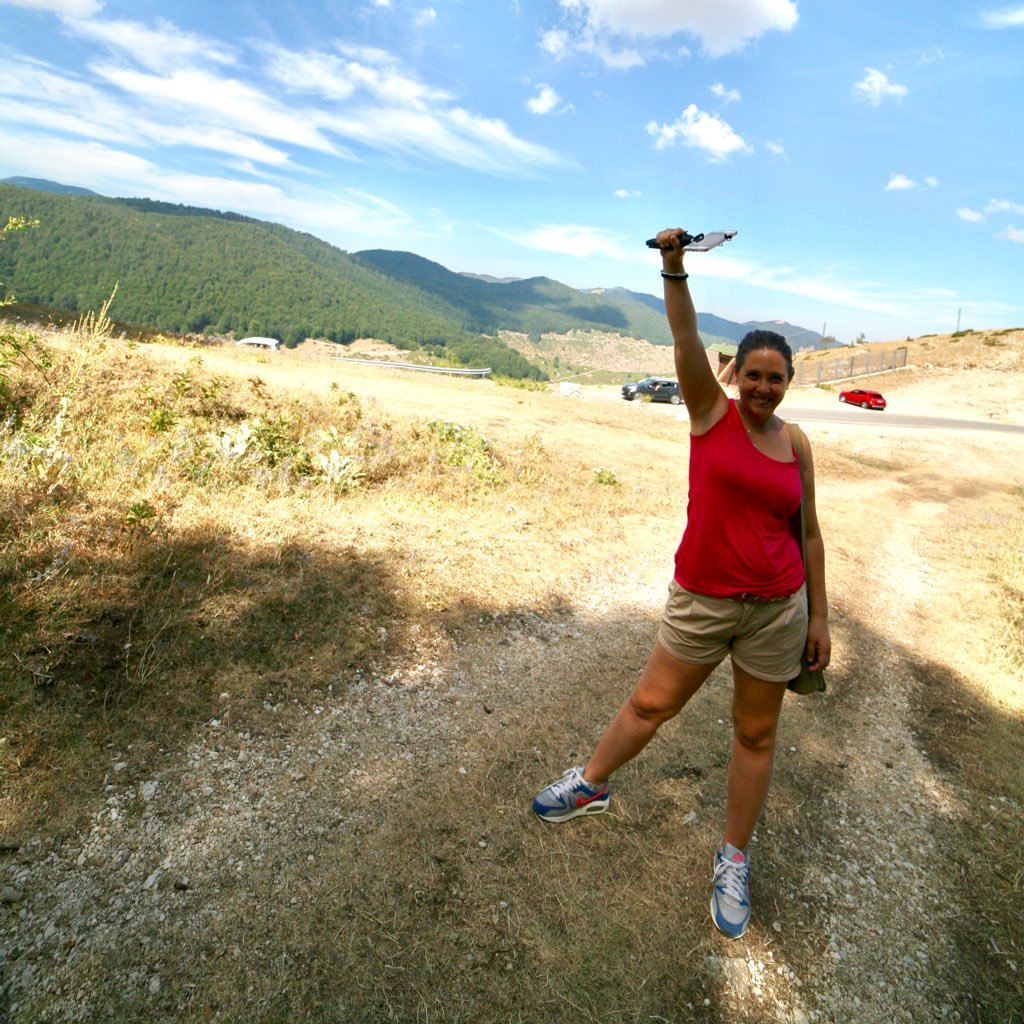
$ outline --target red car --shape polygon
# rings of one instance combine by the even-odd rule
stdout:
[[[886,409],[886,400],[880,392],[866,389],[853,389],[840,392],[839,402],[858,405],[862,408],[882,410]]]

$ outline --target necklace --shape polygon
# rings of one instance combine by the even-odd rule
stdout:
[[[757,431],[750,425],[742,411],[737,404],[737,411],[748,435],[753,440],[758,436],[766,436],[774,427],[774,413],[766,429]]]

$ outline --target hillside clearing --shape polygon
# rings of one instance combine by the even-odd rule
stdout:
[[[706,914],[710,857],[722,823],[729,712],[723,671],[617,780],[612,814],[553,828],[531,818],[532,793],[585,754],[635,678],[651,643],[685,506],[686,423],[642,406],[580,402],[478,382],[437,380],[292,354],[52,339],[46,382],[20,366],[11,391],[43,454],[26,462],[26,428],[4,427],[0,564],[7,588],[0,823],[0,1014],[16,1024],[40,1021],[812,1021],[861,1024],[1014,1020],[1022,1001],[1024,614],[1024,441],[1018,436],[868,427],[808,429],[815,450],[836,648],[827,695],[786,701],[774,789],[754,849],[754,925],[736,945],[716,935]],[[942,368],[940,361],[886,378],[884,391],[926,405],[944,380],[974,415],[991,418],[1024,369],[1024,335],[1003,335],[996,366]],[[240,444],[242,423],[280,424],[260,433],[259,458],[214,459],[212,435]]]

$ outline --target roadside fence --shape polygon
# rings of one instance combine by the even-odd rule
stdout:
[[[833,359],[800,360],[795,363],[795,375],[792,383],[798,385],[810,385],[906,367],[908,354],[906,347],[879,353],[867,351],[857,352],[851,355]]]

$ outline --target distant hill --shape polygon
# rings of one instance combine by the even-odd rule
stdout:
[[[48,180],[19,176],[8,177],[0,180],[0,184],[5,184],[46,192],[62,194],[95,196],[99,194],[90,190],[75,186],[71,186]]]
[[[371,250],[354,254],[354,258],[395,280],[402,281],[430,293],[439,301],[462,310],[466,329],[490,334],[502,330],[518,331],[536,337],[544,333],[562,333],[572,330],[612,331],[662,345],[672,344],[665,318],[644,304],[605,293],[576,290],[545,277],[499,281],[450,271],[440,265],[413,254],[386,250]]]
[[[763,329],[774,331],[787,339],[794,349],[809,347],[822,347],[823,335],[819,332],[800,327],[781,320],[736,322],[708,313],[698,313],[698,328],[706,346],[722,342],[737,344],[750,330]],[[614,291],[646,305],[664,317],[664,301],[658,297],[616,288]]]
[[[162,331],[271,336],[291,346],[311,336],[343,343],[369,336],[449,362],[492,366],[496,372],[518,377],[541,377],[541,371],[497,336],[502,330],[531,337],[574,331],[637,338],[658,345],[671,345],[662,299],[621,288],[577,290],[548,278],[506,279],[455,272],[413,253],[377,249],[350,254],[308,234],[239,214],[139,198],[108,198],[74,187],[40,179],[16,178],[0,184],[0,215],[38,218],[38,228],[8,237],[0,248],[0,282],[22,302],[76,312],[98,309],[118,283],[114,314],[123,322]],[[750,326],[699,313],[699,324],[705,345],[736,341]],[[788,324],[774,327],[807,338],[814,334]]]

